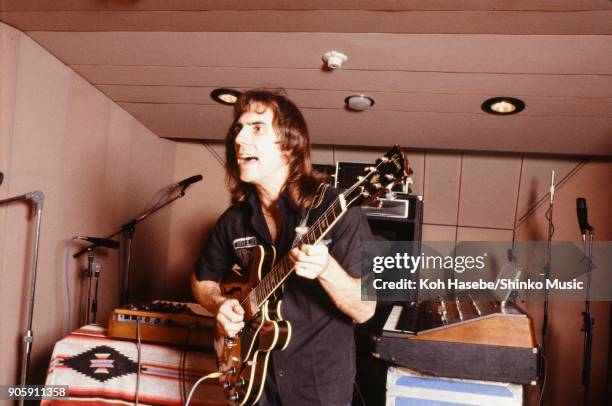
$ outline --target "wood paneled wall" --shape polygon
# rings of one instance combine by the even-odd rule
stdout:
[[[406,149],[415,180],[413,193],[424,196],[423,241],[501,241],[546,239],[546,226],[544,216],[550,182],[551,170],[555,170],[556,202],[554,221],[556,228],[555,240],[575,240],[579,239],[574,200],[579,196],[586,197],[589,203],[589,221],[598,229],[597,240],[612,240],[612,221],[609,215],[612,199],[612,160],[549,156],[428,151]],[[225,148],[220,144],[209,144],[182,142],[177,144],[176,179],[202,172],[205,181],[195,186],[190,199],[172,209],[171,232],[171,251],[166,279],[174,281],[168,285],[167,297],[189,298],[188,280],[196,256],[217,218],[229,204],[229,196],[223,183],[224,175],[222,164]],[[582,352],[581,313],[584,303],[564,302],[551,304],[548,348],[550,368],[545,396],[548,404],[580,404],[582,397],[580,379]],[[592,375],[592,399],[603,401],[606,381],[610,324],[610,302],[593,304],[593,315],[596,320]],[[325,146],[313,148],[313,163],[333,164],[337,161],[370,162],[379,157],[384,150]],[[532,318],[539,342],[541,324],[541,302],[522,304]],[[529,404],[536,404],[539,387],[526,387]]]
[[[110,234],[126,221],[142,212],[159,189],[171,183],[174,165],[175,143],[157,137],[122,109],[24,34],[0,23],[0,170],[6,176],[0,188],[0,199],[40,189],[45,195],[41,232],[35,307],[31,383],[42,383],[54,343],[63,337],[67,329],[82,325],[86,281],[80,271],[86,264],[86,255],[78,262],[70,260],[68,280],[71,286],[72,325],[68,326],[65,260],[67,241],[74,235],[106,236]],[[30,283],[34,228],[33,213],[30,203],[19,202],[0,207],[0,347],[0,384],[17,384],[22,337],[25,332]],[[135,285],[146,293],[156,294],[155,285],[147,282],[158,274],[166,261],[170,212],[165,211],[138,226],[134,243],[133,258]],[[110,252],[100,249],[95,259],[102,264],[98,320],[105,320],[110,310],[119,304],[117,251]]]

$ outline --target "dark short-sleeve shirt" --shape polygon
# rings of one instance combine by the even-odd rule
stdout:
[[[284,351],[272,351],[271,379],[266,379],[266,384],[275,385],[275,390],[283,405],[344,405],[351,400],[355,373],[355,347],[351,319],[336,307],[318,280],[310,280],[293,274],[285,281],[281,310],[283,317],[291,323],[292,333],[288,347]],[[197,280],[211,280],[219,282],[226,271],[236,266],[249,270],[251,249],[258,244],[271,244],[271,238],[257,196],[253,192],[245,204],[231,207],[220,217],[196,264],[195,271]],[[371,240],[371,232],[364,214],[358,207],[348,209],[323,240],[327,245],[330,253],[348,274],[360,278],[362,241]],[[275,245],[278,260],[290,250],[295,233],[294,229],[303,217],[289,206],[285,198],[281,197],[277,203],[283,219],[281,231]],[[335,199],[340,192],[329,187],[321,204],[310,213],[308,224],[312,224]]]

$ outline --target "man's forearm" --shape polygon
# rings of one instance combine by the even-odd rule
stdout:
[[[320,274],[319,279],[320,282],[336,306],[343,312],[359,323],[363,323],[372,317],[377,303],[373,301],[361,301],[361,282],[359,278],[354,278],[347,273],[333,257],[331,256],[329,264],[325,271]]]
[[[219,283],[212,281],[198,281],[194,274],[192,275],[191,282],[192,292],[195,300],[207,310],[213,314],[217,313],[220,306],[227,298],[222,295]]]

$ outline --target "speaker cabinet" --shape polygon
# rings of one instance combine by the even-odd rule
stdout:
[[[357,354],[357,365],[356,388],[353,399],[353,405],[384,405],[386,397],[386,379],[388,362],[372,356],[374,337],[379,334],[378,327],[384,325],[384,318],[389,314],[384,312],[385,305],[380,302],[377,311],[372,320],[355,328],[355,334]],[[395,200],[402,199],[406,200],[408,208],[407,215],[402,218],[367,214],[367,209],[365,210],[369,224],[375,239],[382,241],[413,241],[420,242],[422,237],[422,221],[423,203],[421,197],[396,193]],[[415,250],[420,249],[420,244],[414,244]]]
[[[406,215],[402,216],[388,215],[372,212],[369,206],[364,207],[365,212],[371,229],[376,239],[391,241],[421,241],[421,237],[423,204],[421,196],[414,196],[402,194],[396,194],[395,198],[391,201],[398,202],[406,202]],[[397,203],[393,208],[398,206]]]

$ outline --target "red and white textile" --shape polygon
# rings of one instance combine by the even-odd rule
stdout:
[[[95,325],[88,325],[77,330],[55,344],[47,375],[46,385],[69,385],[69,398],[63,399],[43,400],[41,405],[91,405],[134,404],[136,400],[136,392],[138,362],[137,344],[132,341],[117,340],[107,337],[105,328]],[[138,393],[138,404],[143,405],[183,405],[193,385],[200,377],[216,370],[215,353],[198,351],[188,351],[175,347],[141,343],[141,369]],[[210,380],[202,383],[198,386],[190,404],[195,405],[226,405],[218,380]]]

